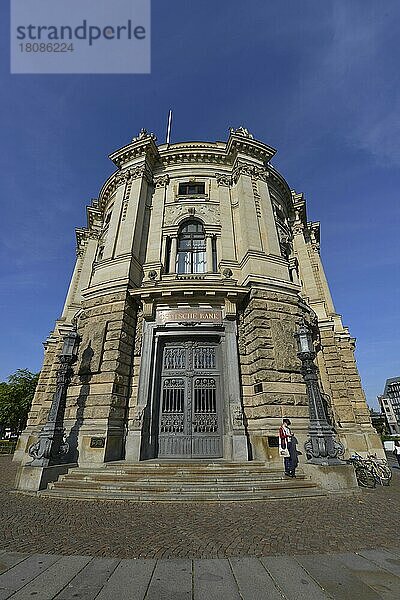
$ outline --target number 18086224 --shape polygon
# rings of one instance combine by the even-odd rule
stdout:
[[[74,48],[72,43],[39,43],[33,42],[35,43],[20,43],[19,46],[21,52],[44,53],[42,52],[53,53],[58,53],[73,52]]]

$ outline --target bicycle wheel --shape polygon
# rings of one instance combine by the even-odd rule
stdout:
[[[375,488],[376,486],[376,480],[372,473],[365,468],[361,467],[359,467],[355,469],[356,478],[357,478],[358,485],[362,487]]]
[[[388,467],[383,466],[385,465],[378,464],[374,464],[373,469],[373,473],[375,477],[379,482],[382,485],[388,485],[392,476],[392,474]]]

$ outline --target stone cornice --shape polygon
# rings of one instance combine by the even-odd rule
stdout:
[[[192,298],[201,296],[211,298],[224,297],[239,298],[248,294],[249,289],[241,286],[237,286],[233,280],[223,279],[208,278],[206,279],[174,279],[169,282],[160,282],[151,286],[145,286],[138,288],[129,290],[129,294],[134,297],[146,298],[151,299],[162,298],[181,297],[188,301]]]
[[[123,165],[137,158],[144,157],[151,163],[153,163],[159,160],[159,153],[155,142],[156,140],[154,134],[147,134],[144,135],[139,134],[139,136],[133,139],[131,143],[125,146],[109,155],[109,157],[120,170],[123,166]]]
[[[99,205],[102,210],[109,199],[119,187],[129,181],[142,177],[149,183],[152,183],[153,179],[151,169],[147,161],[145,161],[138,164],[133,165],[122,170],[114,173],[108,178],[100,192],[99,197]]]
[[[92,205],[86,207],[87,217],[87,225],[89,229],[95,228],[97,226],[101,226],[102,220],[102,212],[99,207],[98,200],[96,199],[92,199]]]
[[[89,239],[99,239],[101,232],[100,228],[91,228],[86,227],[82,228],[78,228],[75,230],[76,236],[76,255],[79,257],[83,256],[85,251],[86,246]]]
[[[287,201],[289,205],[289,211],[291,212],[293,208],[293,198],[292,193],[286,181],[282,175],[270,164],[268,164],[267,167],[269,175],[269,185],[276,186],[278,192],[280,192]]]
[[[257,140],[243,127],[240,127],[236,129],[230,128],[230,135],[227,143],[226,150],[228,156],[236,156],[240,153],[250,157],[255,158],[264,162],[268,162],[275,155],[276,151],[275,149]]]
[[[230,165],[231,163],[225,149],[225,145],[221,145],[213,143],[199,142],[183,143],[170,145],[164,149],[159,149],[160,161],[164,166],[169,166],[179,164],[195,163],[220,164]]]
[[[157,176],[154,183],[158,187],[167,185],[169,173],[165,172],[168,167],[179,165],[218,165],[230,172],[217,174],[217,185],[230,186],[235,180],[241,173],[246,174],[257,180],[268,181],[278,187],[290,198],[290,191],[283,177],[271,166],[266,164],[275,154],[275,149],[257,140],[244,128],[231,129],[228,142],[186,142],[157,146],[155,136],[144,130],[127,145],[111,154],[110,158],[119,169],[108,178],[101,190],[99,196],[99,208],[103,209],[106,203],[115,192],[119,186],[136,177],[144,176],[149,183],[153,183],[153,173],[160,173],[162,168],[165,171]]]

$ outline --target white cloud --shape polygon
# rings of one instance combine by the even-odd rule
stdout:
[[[296,110],[292,118],[294,127],[297,120],[309,125],[310,137],[332,136],[332,127],[336,127],[333,134],[345,140],[348,145],[369,153],[378,165],[400,165],[400,92],[397,62],[397,39],[400,4],[389,0],[383,5],[369,1],[354,0],[350,2],[333,2],[328,24],[330,34],[313,54],[311,60],[305,68],[305,75],[299,85],[299,94],[295,96]]]

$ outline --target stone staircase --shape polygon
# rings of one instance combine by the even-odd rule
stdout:
[[[41,495],[51,497],[115,500],[126,500],[143,502],[232,501],[249,501],[321,496],[327,494],[303,475],[299,469],[295,479],[285,477],[281,470],[273,470],[261,462],[253,462],[238,463],[218,461],[190,462],[156,462],[150,461],[134,464],[122,462],[104,463],[101,468],[74,468],[50,485]]]

